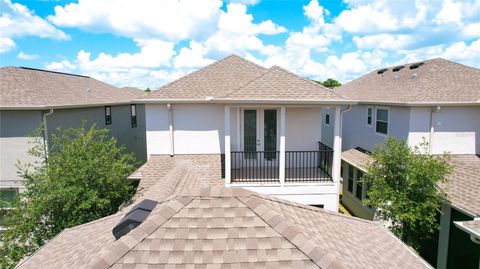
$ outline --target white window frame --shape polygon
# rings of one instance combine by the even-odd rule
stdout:
[[[375,107],[375,125],[374,130],[375,128],[375,133],[380,136],[387,137],[389,136],[390,132],[389,133],[390,125],[390,109],[389,107],[379,106],[377,107]],[[377,124],[378,118],[377,120],[378,109],[385,110],[387,110],[388,114],[387,123],[387,133],[385,134],[377,131]],[[382,122],[384,122],[383,120]]]
[[[366,126],[370,128],[374,127],[373,126],[374,120],[374,110],[373,106],[367,106],[366,113]],[[369,125],[368,122],[369,113],[368,115],[369,110],[370,109],[372,114],[370,115],[371,119],[371,123]]]
[[[330,126],[331,117],[330,113],[326,113],[325,116],[325,124],[326,126]],[[328,124],[327,121],[327,115],[328,117]]]

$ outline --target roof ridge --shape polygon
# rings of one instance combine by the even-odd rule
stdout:
[[[195,74],[207,68],[210,68],[224,62],[225,61],[231,58],[237,58],[250,64],[252,64],[262,68],[265,69],[265,67],[263,67],[257,64],[243,58],[235,54],[231,54],[219,60],[213,62],[194,71],[190,73],[180,77],[158,88],[157,89],[156,91],[174,84],[181,80],[182,80]]]
[[[246,206],[268,225],[280,235],[292,244],[315,264],[320,268],[326,269],[329,268],[346,268],[343,264],[335,255],[321,247],[316,241],[312,240],[312,236],[306,232],[299,229],[297,225],[284,217],[284,215],[262,202],[260,197],[250,196],[247,200],[243,201],[248,197],[236,198]]]
[[[230,91],[226,94],[219,98],[226,98],[233,93],[240,90],[256,80],[264,76],[268,73],[270,72],[270,68],[268,69],[267,69],[262,73],[256,77],[250,80],[244,84]]]
[[[147,237],[159,228],[175,215],[193,200],[193,197],[183,197],[181,198],[177,198],[160,204],[161,206],[154,209],[144,222],[127,234],[112,243],[106,245],[101,249],[97,258],[92,260],[88,266],[95,268],[108,268],[130,251]]]
[[[294,202],[288,200],[272,197],[259,193],[254,193],[254,196],[258,197],[260,199],[267,200],[272,202],[284,204],[290,206],[321,213],[322,214],[326,214],[338,217],[345,218],[369,224],[373,224],[375,222],[370,221],[360,218],[352,216],[349,216],[331,211],[314,207],[312,206]]]
[[[311,84],[321,88],[343,99],[347,99],[346,98],[331,89],[328,88],[318,83],[314,82],[313,81],[295,73],[288,70],[277,65],[275,65],[271,67],[272,68],[277,69],[291,75],[301,79]]]

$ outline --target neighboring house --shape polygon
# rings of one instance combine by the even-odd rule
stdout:
[[[24,163],[36,160],[28,154],[30,135],[34,130],[42,125],[46,127],[42,138],[48,140],[50,134],[59,127],[63,129],[80,126],[83,120],[87,120],[89,124],[95,123],[98,128],[107,128],[111,130],[111,135],[117,138],[119,144],[124,144],[128,151],[135,153],[137,160],[142,162],[146,160],[145,127],[144,108],[142,104],[133,103],[130,101],[143,95],[143,91],[131,89],[121,89],[86,76],[77,75],[20,67],[2,67],[0,73],[0,199],[7,200],[13,199],[16,194],[24,188],[22,179],[17,173],[16,160]]]
[[[156,180],[136,202],[115,214],[81,225],[64,230],[35,253],[18,264],[18,268],[201,268],[393,268],[431,268],[428,264],[397,238],[379,224],[276,198],[240,188],[226,188],[220,177],[219,162],[198,162],[197,156],[190,159],[183,155],[164,175],[155,176],[162,161],[148,162],[139,174],[143,176],[153,176]]]
[[[348,83],[336,90],[340,94],[349,99],[358,101],[358,105],[345,113],[342,120],[343,164],[343,189],[342,202],[354,215],[371,220],[374,215],[374,209],[364,206],[363,201],[367,195],[366,190],[359,180],[365,172],[370,158],[367,153],[374,150],[376,146],[383,143],[386,137],[393,137],[405,139],[411,147],[419,146],[421,152],[428,154],[441,154],[445,152],[452,154],[452,164],[455,168],[450,178],[450,186],[442,186],[448,195],[449,203],[443,205],[438,250],[433,250],[430,261],[439,268],[478,268],[479,246],[470,241],[468,235],[453,225],[454,221],[472,220],[480,215],[480,158],[474,154],[480,154],[480,70],[439,58],[421,62],[376,70]],[[325,124],[324,119],[322,139],[327,145],[331,145],[332,130],[334,126]],[[333,117],[331,110],[323,110],[323,117]],[[424,141],[428,143],[427,148],[421,145]]]
[[[155,156],[212,155],[223,161],[223,167],[226,186],[241,187],[307,204],[316,205],[334,211],[338,210],[338,192],[339,184],[341,140],[340,127],[334,130],[335,143],[330,148],[321,144],[321,108],[331,107],[339,120],[343,108],[354,103],[315,83],[275,66],[267,69],[234,55],[232,55],[166,85],[137,101],[145,104],[147,151],[149,157]]]

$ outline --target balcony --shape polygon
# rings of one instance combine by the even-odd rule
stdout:
[[[284,184],[305,183],[311,183],[332,182],[331,174],[333,155],[333,150],[319,141],[318,150],[306,151],[285,151],[285,157]],[[280,168],[280,151],[267,152],[263,151],[254,151],[250,152],[242,151],[231,151],[231,184],[237,183],[258,184],[281,183]]]

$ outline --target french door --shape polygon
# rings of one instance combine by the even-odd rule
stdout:
[[[277,109],[242,109],[242,121],[243,131],[242,135],[244,155],[245,159],[255,159],[260,158],[266,161],[273,161],[277,158],[278,136],[278,124]]]

